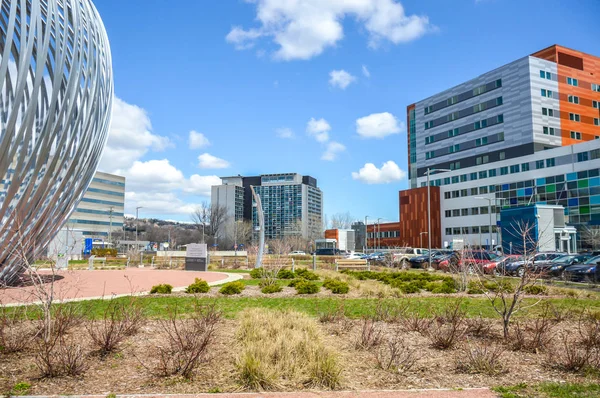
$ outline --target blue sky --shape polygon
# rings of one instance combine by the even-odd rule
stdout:
[[[133,214],[135,206],[143,206],[139,216],[188,221],[194,206],[209,199],[210,185],[218,182],[218,176],[287,172],[297,172],[315,177],[324,193],[325,214],[348,212],[359,220],[366,215],[392,220],[398,219],[398,190],[407,189],[406,106],[478,75],[556,43],[600,56],[600,2],[596,0],[563,1],[469,0],[251,0],[176,0],[98,0],[94,1],[104,21],[111,45],[115,86],[113,123],[100,170],[124,174],[127,178],[126,213]]]

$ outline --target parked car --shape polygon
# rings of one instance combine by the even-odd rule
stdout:
[[[428,253],[428,249],[416,248],[403,248],[405,249],[400,249],[388,254],[392,259],[392,263],[397,263],[401,266],[407,265],[410,259],[414,257],[423,255]]]
[[[558,257],[552,260],[540,262],[533,265],[534,271],[542,276],[553,277],[561,277],[564,269],[572,265],[583,264],[593,256],[586,254],[571,254]]]
[[[581,264],[573,265],[564,269],[563,274],[563,279],[570,281],[575,281],[590,282],[597,283],[600,279],[600,256],[596,256],[589,259],[585,262]]]
[[[503,255],[496,260],[495,265],[491,271],[497,276],[505,276],[506,274],[505,267],[510,263],[520,261],[522,260],[522,257],[517,255]]]
[[[421,255],[413,257],[408,260],[410,264],[411,268],[423,268],[425,269],[430,267],[428,266],[429,260],[429,254],[427,250],[424,250],[425,253]],[[433,264],[435,258],[443,254],[444,253],[440,251],[436,251],[432,250],[431,256],[431,260]]]
[[[345,259],[364,259],[368,256],[366,254],[359,252],[353,252],[345,256]]]
[[[492,252],[475,250],[473,251],[466,251],[462,253],[456,252],[447,260],[440,261],[438,268],[445,271],[456,272],[465,270],[469,273],[473,274],[479,272],[492,273],[496,266],[496,260],[500,257]]]
[[[549,261],[567,254],[563,252],[541,252],[536,254],[532,258],[524,259],[522,258],[518,261],[514,261],[506,264],[503,268],[501,273],[504,275],[511,275],[515,276],[522,277],[525,272],[527,267],[535,266],[535,264],[544,262]]]
[[[370,260],[371,261],[384,261],[385,257],[385,253],[383,252],[375,252],[366,255],[366,259]]]
[[[297,251],[293,251],[287,255],[291,256],[303,256],[307,254],[303,251],[298,250]]]
[[[315,254],[318,256],[332,256],[341,255],[341,251],[339,249],[331,248],[323,248],[315,250]]]

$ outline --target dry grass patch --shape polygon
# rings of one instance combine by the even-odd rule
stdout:
[[[236,336],[240,346],[239,354],[236,362],[238,382],[247,390],[297,389],[303,387],[333,389],[339,388],[341,369],[337,353],[325,346],[316,321],[304,314],[293,311],[277,311],[261,309],[248,309],[241,314],[240,325]]]

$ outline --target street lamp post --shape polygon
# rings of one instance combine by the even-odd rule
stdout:
[[[489,235],[488,250],[492,251],[491,250],[492,242],[492,223],[491,206],[492,200],[495,200],[495,198],[476,197],[473,199],[486,200],[487,200],[489,205],[488,211],[489,215]]]
[[[428,270],[431,271],[433,270],[431,263],[431,225],[430,202],[430,174],[438,172],[449,172],[452,170],[446,169],[430,169],[428,168],[425,174],[427,175],[427,206],[428,228],[428,251],[429,261]]]
[[[381,237],[380,224],[380,220],[383,218],[377,218],[377,248],[379,251],[381,244]]]
[[[365,253],[368,253],[368,219],[369,215],[365,216]]]
[[[421,249],[423,247],[422,242],[422,235],[425,234],[429,234],[426,232],[420,232],[420,245]]]
[[[136,250],[139,250],[138,239],[138,213],[139,209],[143,208],[142,206],[138,206],[137,208],[136,206],[136,225],[135,234],[136,246]]]

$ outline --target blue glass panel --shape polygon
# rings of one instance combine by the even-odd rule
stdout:
[[[568,173],[567,176],[567,181],[572,181],[577,180],[577,173]]]
[[[578,206],[578,202],[579,202],[578,198],[571,198],[569,199],[568,200],[568,206]]]
[[[533,194],[533,189],[531,188],[525,188],[525,196],[529,196]]]
[[[596,205],[594,204],[600,204],[600,195],[594,195],[596,196],[592,196],[588,199],[590,199],[590,204]]]
[[[545,178],[538,178],[536,181],[536,185],[540,186],[541,185],[545,185]]]
[[[525,191],[525,189],[518,189],[517,192],[517,196],[520,197],[526,196]]]
[[[504,190],[508,190],[509,188],[509,184],[503,184],[502,187],[503,192]]]
[[[600,184],[600,177],[589,178],[589,186],[599,186]]]
[[[517,203],[517,198],[510,198],[510,204],[512,205],[516,205]]]
[[[569,209],[568,208],[564,208],[564,215],[569,215]]]

